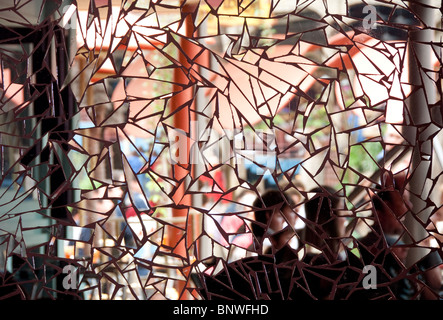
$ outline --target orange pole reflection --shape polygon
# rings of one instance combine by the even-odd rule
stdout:
[[[186,154],[176,154],[176,159],[181,159],[172,167],[174,180],[178,183],[172,197],[174,204],[172,210],[173,224],[166,226],[166,230],[168,237],[167,244],[172,250],[173,255],[181,258],[185,261],[189,261],[187,251],[188,246],[187,235],[192,231],[191,221],[189,214],[191,203],[191,194],[187,194],[185,180],[187,176],[191,174],[192,168],[190,158],[190,123],[192,119],[191,111],[194,95],[194,89],[193,82],[189,76],[190,64],[189,57],[192,57],[195,50],[195,46],[185,38],[181,38],[178,55],[178,61],[180,66],[175,69],[174,74],[174,86],[173,90],[174,94],[171,100],[171,108],[174,115],[173,122],[175,129],[186,133],[186,138],[179,141],[180,145],[176,152],[185,152]],[[194,27],[191,14],[187,14],[186,5],[182,11],[186,16],[183,21],[184,35],[187,38],[192,38]],[[188,293],[184,292],[187,281],[177,281],[176,289],[179,295],[179,299],[186,299]],[[178,271],[188,278],[188,274],[184,271],[188,269],[186,267]],[[184,164],[179,161],[185,159]]]

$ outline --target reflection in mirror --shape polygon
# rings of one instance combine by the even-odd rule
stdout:
[[[285,299],[411,299],[442,299],[442,211],[441,88],[441,4],[396,3],[346,1],[332,6],[331,1],[128,1],[71,1],[4,2],[0,15],[1,104],[0,109],[0,299],[152,300]]]

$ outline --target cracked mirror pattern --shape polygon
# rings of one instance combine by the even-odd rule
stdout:
[[[442,299],[443,179],[442,118],[442,9],[440,1],[428,1],[426,5],[414,1],[248,0],[39,0],[11,0],[0,3],[0,149],[0,299],[157,300],[271,300],[395,299],[414,300]]]

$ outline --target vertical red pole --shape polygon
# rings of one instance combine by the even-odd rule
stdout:
[[[174,180],[177,181],[177,188],[173,194],[174,205],[172,209],[173,226],[167,226],[168,244],[172,249],[173,254],[180,257],[184,260],[188,260],[187,245],[187,233],[193,229],[188,224],[190,223],[189,212],[191,204],[191,195],[186,193],[185,177],[191,174],[190,147],[189,143],[191,119],[191,109],[194,92],[193,84],[189,76],[187,76],[189,63],[187,60],[191,52],[192,48],[190,42],[182,38],[180,44],[180,49],[178,53],[179,62],[181,66],[176,68],[174,74],[174,95],[171,99],[172,112],[174,113],[174,125],[175,129],[187,133],[187,139],[180,139],[180,145],[177,152],[185,152],[186,154],[176,154],[176,158],[181,160],[172,167]],[[183,22],[184,36],[192,39],[194,28],[192,17],[186,4],[181,11],[186,15]],[[178,281],[176,287],[179,295],[179,299],[186,299],[187,295],[185,288],[187,281]],[[188,278],[184,268],[181,272]],[[183,159],[186,159],[185,163],[179,162]]]

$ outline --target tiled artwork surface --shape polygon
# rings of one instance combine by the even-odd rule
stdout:
[[[443,150],[441,146],[442,108],[442,9],[439,0],[421,4],[412,1],[248,0],[137,0],[39,1],[11,0],[0,3],[0,149],[0,299],[162,300],[271,299],[442,299],[441,245],[443,228],[442,189]]]

